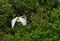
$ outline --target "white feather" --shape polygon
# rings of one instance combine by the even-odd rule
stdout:
[[[23,24],[21,25],[26,25],[27,23],[25,16],[24,19],[22,15],[21,17],[18,18],[17,22],[21,22]]]
[[[16,22],[18,17],[15,17],[17,18],[12,19],[11,23],[12,27],[13,28]]]
[[[12,18],[11,26],[12,24],[12,28],[13,28],[16,22],[21,22],[23,26],[24,24],[24,27],[27,23],[26,18],[26,16],[19,16],[21,17],[17,17],[13,19]]]

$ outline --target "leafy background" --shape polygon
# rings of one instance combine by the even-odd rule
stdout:
[[[60,41],[60,0],[0,0],[0,41]],[[13,28],[11,28],[11,22],[10,24],[11,20],[12,19],[17,16],[21,16],[22,15],[26,15],[27,17],[27,23],[29,23],[25,26],[24,26],[20,23],[16,23],[15,27]]]

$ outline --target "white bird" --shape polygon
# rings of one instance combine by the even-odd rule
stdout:
[[[21,17],[17,17],[13,19],[12,19],[11,23],[12,27],[13,28],[16,22],[21,22],[23,26],[24,24],[24,27],[27,23],[26,16],[19,16]]]

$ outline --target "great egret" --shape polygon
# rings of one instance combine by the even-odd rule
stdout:
[[[19,16],[21,17],[17,17],[13,19],[12,19],[11,23],[12,27],[13,28],[16,22],[21,22],[23,26],[24,24],[24,27],[27,23],[26,16]]]

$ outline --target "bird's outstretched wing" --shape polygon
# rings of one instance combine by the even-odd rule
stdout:
[[[24,25],[28,24],[27,23],[27,22],[24,18],[23,21],[20,22]]]
[[[17,17],[13,19],[12,18],[11,24],[12,28],[13,28],[16,22],[18,17]]]

